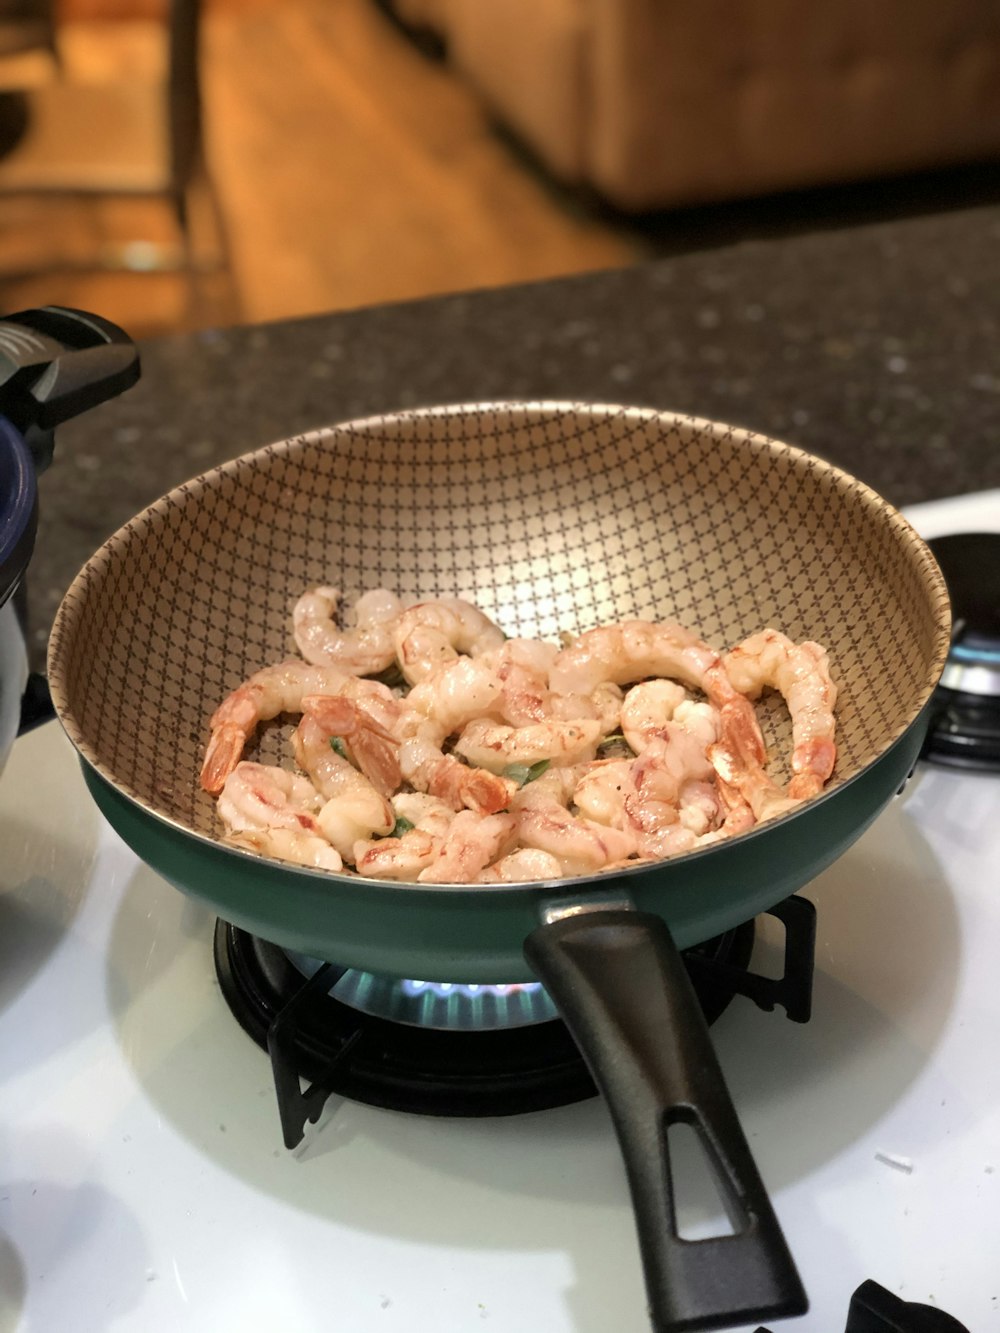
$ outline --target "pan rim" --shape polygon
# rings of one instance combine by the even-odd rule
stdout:
[[[737,436],[755,448],[810,464],[857,491],[867,503],[875,507],[914,551],[920,561],[935,613],[934,650],[921,688],[914,693],[915,705],[890,741],[860,769],[795,808],[729,839],[662,860],[650,862],[621,873],[633,875],[692,860],[746,841],[836,796],[882,760],[907,735],[923,715],[943,671],[951,639],[950,605],[944,578],[932,552],[903,514],[868,484],[820,456],[750,428],[670,410],[581,400],[539,399],[502,399],[407,408],[348,419],[283,438],[241,454],[179,484],[150,503],[107,538],[77,573],[59,605],[49,642],[47,667],[51,694],[61,727],[80,756],[98,776],[143,813],[198,843],[291,873],[334,883],[361,883],[389,888],[414,888],[448,892],[467,891],[471,885],[431,884],[379,879],[312,868],[232,846],[169,815],[132,790],[112,773],[77,725],[69,700],[69,685],[63,669],[65,646],[84,613],[87,586],[121,545],[130,540],[134,527],[171,499],[187,498],[257,459],[286,454],[344,431],[366,432],[390,421],[419,421],[495,411],[521,416],[582,412],[603,420],[624,418],[638,424],[682,425],[717,438]],[[605,872],[547,880],[475,885],[477,891],[503,892],[547,887],[550,897],[555,887],[612,883],[618,876]]]

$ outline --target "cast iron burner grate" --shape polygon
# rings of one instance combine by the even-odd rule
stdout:
[[[380,1107],[436,1116],[499,1116],[553,1108],[596,1095],[596,1089],[580,1053],[561,1019],[479,1031],[438,1029],[393,1021],[356,1009],[329,994],[347,969],[324,963],[307,979],[281,948],[220,920],[215,930],[215,963],[223,993],[240,1026],[270,1055],[285,1146],[293,1148],[302,1140],[307,1123],[317,1120],[330,1094]],[[791,897],[769,911],[785,926],[785,961],[781,978],[763,977],[748,970],[755,935],[752,921],[683,953],[690,977],[708,1022],[715,1022],[736,994],[746,995],[765,1011],[781,1005],[792,1020],[805,1023],[810,1017],[815,934],[815,909],[807,899]]]

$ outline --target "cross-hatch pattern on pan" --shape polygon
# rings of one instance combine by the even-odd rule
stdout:
[[[455,597],[406,605],[390,591],[378,588],[357,599],[351,629],[337,625],[338,590],[320,586],[306,591],[295,605],[291,626],[300,657],[262,668],[237,687],[214,712],[200,783],[215,795],[227,843],[311,867],[409,882],[466,883],[520,882],[589,874],[683,854],[745,831],[819,793],[834,770],[836,694],[825,649],[813,642],[794,643],[776,628],[765,628],[722,653],[676,623],[630,620],[563,637],[562,644],[506,636],[478,607]],[[791,780],[784,789],[771,778],[754,703],[767,688],[784,696],[792,722]],[[290,740],[295,770],[242,759],[259,726],[289,713],[300,719]]]

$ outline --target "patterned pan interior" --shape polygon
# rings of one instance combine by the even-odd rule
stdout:
[[[208,719],[225,694],[250,673],[294,654],[289,615],[295,599],[310,583],[333,583],[351,598],[382,585],[409,597],[464,596],[481,606],[508,634],[551,636],[629,617],[678,620],[721,649],[768,625],[827,646],[838,686],[839,758],[833,781],[841,784],[877,758],[915,719],[938,679],[949,641],[949,612],[943,579],[927,548],[900,515],[863,484],[807,454],[745,431],[689,418],[619,407],[492,404],[411,412],[365,420],[286,441],[246,455],[176,489],[127,524],[93,556],[65,596],[51,640],[48,671],[62,724],[81,753],[124,793],[161,816],[210,838],[219,832],[213,803],[197,785]],[[790,725],[780,699],[765,699],[762,720],[777,774],[790,748]],[[290,727],[277,724],[266,731],[256,753],[277,760]]]

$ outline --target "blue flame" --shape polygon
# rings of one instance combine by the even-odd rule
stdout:
[[[412,997],[428,993],[444,998],[464,995],[472,998],[485,995],[495,995],[499,997],[506,997],[518,992],[528,994],[536,992],[542,989],[540,982],[501,984],[464,984],[440,982],[431,982],[414,979],[402,980],[401,986],[404,993]]]

